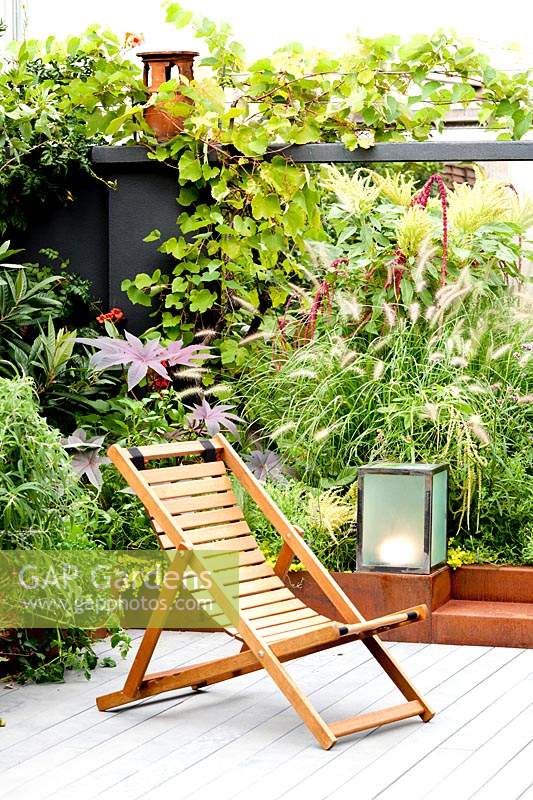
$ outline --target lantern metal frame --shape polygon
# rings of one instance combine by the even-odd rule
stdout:
[[[446,564],[447,560],[447,547],[448,539],[446,530],[446,555],[444,559],[436,564],[431,565],[432,517],[433,478],[437,473],[449,471],[446,462],[432,465],[419,464],[396,466],[392,464],[384,465],[366,465],[360,468],[358,472],[357,543],[356,557],[357,571],[366,572],[388,572],[426,575]],[[425,476],[424,505],[424,565],[420,567],[411,567],[387,565],[367,565],[363,563],[363,547],[364,479],[367,474],[380,475],[408,475]]]

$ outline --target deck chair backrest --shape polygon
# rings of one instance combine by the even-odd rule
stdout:
[[[115,446],[109,450],[110,457],[140,497],[149,515],[160,545],[165,550],[177,548],[235,551],[239,554],[238,577],[233,570],[230,587],[237,577],[235,591],[241,613],[257,615],[256,608],[282,601],[291,601],[294,597],[267,562],[246,521],[233,491],[228,469],[224,460],[226,443],[216,437],[203,442],[192,442],[127,449]],[[156,460],[176,459],[176,465],[159,467],[150,465]],[[222,574],[220,578],[223,591],[229,591]]]
[[[136,451],[136,456],[129,450],[116,446],[110,447],[109,456],[145,505],[163,547],[193,548],[195,535],[204,536],[197,528],[181,528],[180,523],[187,514],[195,525],[198,520],[198,512],[185,512],[173,514],[163,502],[173,498],[159,498],[155,490],[158,485],[160,493],[175,490],[160,488],[176,482],[213,478],[228,477],[228,471],[232,472],[294,554],[300,560],[345,621],[352,623],[363,622],[364,618],[320,562],[306,543],[224,437],[219,433],[207,443],[217,461],[184,464],[182,459],[205,457],[206,446],[199,441],[148,446]],[[234,538],[234,547],[249,546],[260,550],[242,516],[242,510],[237,506],[227,506],[221,509],[207,509],[204,513],[213,513],[211,524],[206,524],[204,516],[201,527],[210,529],[205,533],[209,540],[199,543],[208,546],[217,540],[222,548]],[[264,564],[271,572],[255,579],[261,584],[248,582],[242,588],[241,610],[251,606],[255,603],[256,591],[284,592],[287,599],[293,596],[268,565]],[[178,459],[178,465],[170,467],[150,468],[152,460]],[[223,513],[233,517],[217,524],[227,529],[217,531],[226,538],[215,540],[218,514]],[[240,537],[247,537],[249,542],[239,541]],[[246,593],[252,593],[253,597],[248,601]],[[260,597],[259,602],[267,602],[266,597]],[[223,488],[223,494],[232,491]]]

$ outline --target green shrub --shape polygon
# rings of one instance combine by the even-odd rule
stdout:
[[[96,547],[99,526],[106,522],[94,501],[94,493],[84,487],[71,468],[69,456],[61,445],[59,432],[50,427],[39,413],[38,399],[32,381],[26,377],[11,380],[0,378],[0,549],[83,549]],[[114,660],[108,657],[99,661],[94,649],[90,632],[76,629],[0,630],[0,660],[3,674],[8,673],[21,681],[62,681],[66,670],[82,670],[87,678],[98,663],[106,667],[116,666]],[[130,638],[121,630],[112,631],[111,647],[118,647],[121,655],[125,656],[129,648]]]
[[[347,571],[355,569],[356,563],[356,539],[354,535],[353,526],[356,516],[356,507],[352,495],[342,498],[338,492],[314,489],[297,480],[290,479],[282,481],[267,483],[267,490],[287,518],[294,524],[302,528],[304,537],[317,556],[332,570]],[[234,483],[234,490],[244,511],[245,518],[265,555],[271,563],[275,562],[282,543],[281,537],[238,483]]]
[[[68,273],[66,261],[57,264],[58,256],[54,251],[45,251],[49,262],[42,264],[5,264],[0,266],[0,375],[10,378],[26,376],[33,380],[43,415],[66,434],[74,428],[75,416],[95,408],[95,401],[108,397],[116,391],[117,381],[114,376],[97,374],[89,369],[88,356],[75,342],[78,331],[72,328],[72,322],[87,324],[89,320],[89,283],[73,273]],[[0,258],[12,257],[16,251],[8,250],[9,242],[0,244]],[[57,265],[61,274],[53,274]]]
[[[136,64],[124,53],[121,42],[110,33],[93,26],[81,35],[61,42],[50,36],[45,42],[30,40],[13,43],[8,55],[0,59],[0,95],[2,99],[0,142],[0,235],[7,229],[24,229],[32,213],[37,214],[52,197],[66,204],[73,201],[75,178],[81,170],[94,175],[90,161],[90,145],[109,143],[116,134],[116,140],[122,140],[131,133],[129,119],[142,111],[135,103],[145,101],[146,95]],[[118,120],[120,131],[107,130]]]
[[[51,428],[39,413],[38,401],[32,381],[28,378],[6,379],[0,378],[0,544],[2,548],[83,548],[92,546],[89,533],[93,511],[93,501],[71,469],[69,457],[61,445],[59,432]]]
[[[399,321],[390,331],[371,340],[361,334],[348,337],[326,333],[310,344],[290,352],[285,359],[273,360],[269,351],[241,378],[240,387],[246,418],[253,421],[276,446],[287,465],[294,467],[299,478],[314,486],[341,485],[354,481],[359,464],[378,460],[444,462],[450,463],[450,527],[461,545],[472,535],[483,538],[498,560],[518,561],[525,545],[533,509],[531,482],[533,451],[531,447],[531,351],[532,327],[527,308],[521,309],[512,299],[501,294],[463,305],[430,327],[423,320],[416,323]]]

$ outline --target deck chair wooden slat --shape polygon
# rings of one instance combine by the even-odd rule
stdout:
[[[225,476],[219,477],[208,477],[195,480],[185,480],[171,483],[153,484],[153,491],[160,499],[175,498],[186,496],[194,496],[213,492],[230,491],[232,488],[231,480]]]
[[[216,509],[222,509],[228,507],[236,507],[236,498],[231,490],[226,492],[218,492],[210,494],[202,494],[195,496],[189,496],[162,500],[165,506],[172,515],[178,515],[193,511],[198,511]]]
[[[268,578],[272,577],[272,567],[263,560],[262,564],[242,567],[237,570],[233,569],[222,571],[215,570],[215,574],[220,580],[224,586],[232,586],[236,584],[241,585],[248,581],[264,578]]]
[[[192,479],[196,478],[221,476],[226,474],[226,470],[223,462],[208,462],[210,463],[192,464],[175,467],[153,468],[143,470],[144,473],[143,478],[149,484],[154,484],[167,483],[171,481],[179,481],[183,479]]]
[[[189,532],[188,537],[192,544],[196,546],[213,544],[223,540],[237,539],[239,537],[248,536],[251,532],[248,524],[244,521],[239,521],[231,524],[221,525],[216,525],[206,528],[198,528]],[[244,544],[245,540],[238,539],[240,543]]]
[[[238,590],[231,596],[239,597],[243,597],[251,595],[259,594],[263,592],[269,592],[273,589],[280,589],[284,587],[283,582],[275,576],[271,577],[266,577],[257,579],[252,581],[248,581],[239,585]]]
[[[114,445],[108,454],[144,504],[161,547],[166,550],[187,549],[200,563],[209,565],[210,549],[230,550],[238,554],[238,580],[235,571],[214,568],[210,590],[197,588],[194,597],[210,597],[216,609],[212,617],[226,623],[228,632],[240,640],[243,649],[236,655],[162,673],[146,673],[161,632],[160,626],[147,629],[122,690],[97,698],[98,708],[106,710],[163,692],[191,686],[195,689],[259,669],[267,671],[322,747],[330,748],[339,737],[361,730],[416,716],[427,722],[434,714],[378,638],[378,633],[425,618],[428,609],[420,606],[367,621],[313,554],[299,529],[289,522],[221,434],[208,441],[170,443],[129,450]],[[282,662],[347,642],[361,640],[406,698],[406,702],[394,707],[328,724],[319,715],[285,669]],[[245,520],[234,493],[230,475],[241,484],[282,537],[283,543],[276,566],[268,564]],[[302,562],[336,610],[335,619],[319,614],[297,598],[282,580],[295,556]],[[238,599],[239,615],[237,628],[232,621],[230,595]],[[153,463],[164,458],[165,465],[158,467]],[[169,467],[167,459],[174,459],[176,464]]]
[[[247,609],[247,615],[249,619],[261,620],[267,617],[290,612],[291,611],[308,608],[303,602],[294,597],[286,600],[280,600],[263,605],[250,608]]]
[[[171,550],[176,548],[175,544],[165,533],[157,534],[158,539],[161,549],[166,550]]]
[[[288,611],[273,614],[271,613],[265,616],[254,617],[256,630],[261,630],[268,627],[317,616],[317,612],[303,604],[301,607]]]
[[[272,644],[288,639],[292,639],[297,635],[314,631],[318,632],[323,630],[329,633],[331,620],[321,621],[296,628],[292,628],[288,630],[268,633],[261,631],[261,635],[265,642]]]
[[[241,521],[244,517],[243,511],[237,506],[230,506],[232,507],[217,509],[214,511],[206,511],[176,515],[176,524],[184,531],[191,529],[228,522]]]
[[[240,610],[249,610],[261,608],[265,605],[284,600],[294,600],[295,598],[292,592],[289,589],[285,588],[270,592],[268,595],[262,594],[255,594],[242,598],[239,603]]]
[[[250,552],[262,554],[253,536],[244,536],[240,535],[236,538],[224,538],[206,543],[202,543],[194,544],[195,548],[208,550],[210,554],[205,557],[213,557],[216,550],[240,552],[242,554]]]
[[[276,637],[282,634],[290,633],[294,631],[300,631],[307,628],[325,624],[331,624],[330,618],[315,614],[307,618],[299,619],[280,624],[274,624],[261,629],[256,624],[256,630],[261,630],[261,636],[267,638],[272,636]]]
[[[257,566],[265,562],[265,559],[261,551],[255,549],[242,552],[237,550],[232,550],[237,554],[238,566]],[[212,555],[210,556],[206,556],[207,563],[209,563],[209,558],[213,559],[216,556]],[[224,552],[231,552],[227,551],[221,550]]]

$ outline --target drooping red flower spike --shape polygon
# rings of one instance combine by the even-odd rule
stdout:
[[[446,282],[447,266],[448,234],[447,201],[447,188],[441,175],[437,173],[430,176],[420,191],[411,200],[410,206],[419,205],[425,209],[429,200],[431,189],[434,183],[437,182],[442,211],[442,255],[441,278],[441,286],[444,286]]]

